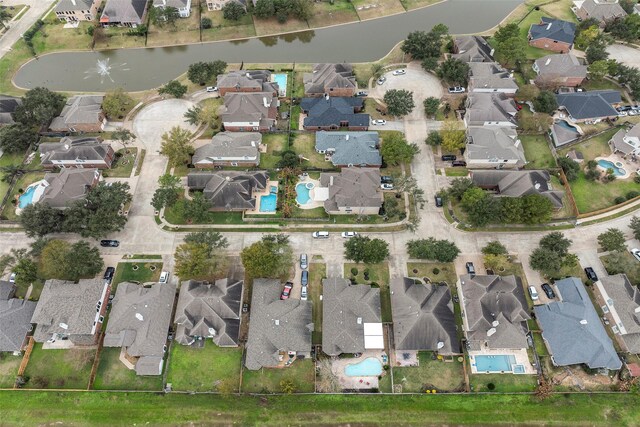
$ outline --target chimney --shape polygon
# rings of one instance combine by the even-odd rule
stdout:
[[[550,23],[552,22],[548,23],[546,30],[547,30],[547,31],[551,29],[552,23]]]
[[[548,58],[545,62],[545,66],[548,66],[550,64],[551,60],[551,58]]]
[[[265,108],[268,108],[269,106],[267,100],[267,98],[265,97],[263,97],[263,104]]]
[[[78,5],[76,4],[76,0],[71,0],[71,2],[73,5],[74,6]]]
[[[349,134],[346,134],[345,139],[347,141],[349,141]]]

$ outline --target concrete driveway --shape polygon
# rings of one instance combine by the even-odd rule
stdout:
[[[147,156],[159,152],[161,144],[161,136],[166,132],[170,131],[173,127],[178,126],[193,132],[197,131],[197,126],[191,125],[185,121],[184,116],[185,112],[196,104],[188,100],[176,99],[168,99],[151,104],[146,107],[135,116],[133,123],[133,131],[137,135],[139,142],[143,143],[148,151]]]
[[[626,45],[615,44],[608,46],[606,50],[610,54],[610,58],[629,66],[633,67],[640,68],[640,50]]]

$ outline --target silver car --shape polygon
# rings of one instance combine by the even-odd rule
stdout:
[[[306,286],[302,286],[301,293],[301,299],[302,301],[306,301],[308,298],[308,287]]]
[[[304,270],[306,270],[308,267],[308,261],[307,254],[301,254],[300,257],[300,268]]]

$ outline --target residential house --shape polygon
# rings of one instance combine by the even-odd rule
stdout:
[[[171,7],[175,8],[181,18],[188,18],[190,15],[191,4],[191,0],[153,0],[153,7],[164,9],[164,8]]]
[[[269,92],[257,92],[253,93],[227,93],[224,97],[224,102],[225,110],[220,116],[225,130],[233,132],[267,132],[275,128],[276,124],[279,102],[276,96]]]
[[[278,96],[279,92],[279,85],[275,82],[271,81],[271,72],[267,70],[248,70],[244,71],[231,71],[228,73],[217,76],[217,84],[219,95],[223,97],[230,92],[239,92],[246,93],[261,92],[270,93],[274,96]]]
[[[515,81],[511,72],[504,70],[500,64],[496,62],[468,62],[470,68],[469,87],[467,92],[474,93],[496,93],[515,94],[518,89],[518,86]]]
[[[526,163],[524,151],[520,140],[515,129],[503,127],[471,127],[467,129],[467,145],[464,153],[464,157],[468,167],[472,169],[485,169],[489,168],[494,169],[514,169],[523,167]]]
[[[15,284],[5,281],[0,281],[0,352],[10,352],[17,353],[23,350],[26,343],[27,334],[32,330],[31,319],[36,307],[36,302],[22,299],[14,298],[15,290]]]
[[[338,356],[342,354],[362,353],[366,350],[384,350],[384,341],[381,314],[380,288],[374,288],[365,284],[352,285],[350,280],[339,277],[322,279],[322,351],[329,356]]]
[[[304,130],[338,130],[341,128],[346,128],[350,131],[364,131],[368,130],[370,119],[369,114],[359,114],[364,108],[364,98],[331,97],[327,96],[316,98],[303,98],[300,105],[303,113],[307,115],[304,119],[303,124]]]
[[[529,45],[539,48],[553,51],[561,53],[567,53],[572,49],[576,31],[576,25],[570,22],[547,17],[542,17],[540,23],[531,25],[528,35]]]
[[[305,90],[305,96],[310,97],[324,97],[325,95],[339,97],[350,97],[355,95],[357,88],[357,84],[352,65],[345,63],[340,63],[336,64],[316,64],[311,73],[305,73],[303,76],[303,82]]]
[[[587,76],[587,66],[582,64],[576,56],[567,53],[565,54],[554,54],[545,56],[536,60],[533,65],[533,69],[537,74],[535,81],[538,86],[545,87],[559,87],[561,86],[574,87],[581,85]]]
[[[242,294],[244,281],[227,278],[218,280],[213,283],[191,280],[183,282],[181,286],[174,321],[176,325],[175,341],[183,345],[202,345],[207,338],[211,338],[214,343],[221,347],[237,347],[239,339],[241,316]]]
[[[211,204],[210,211],[237,211],[254,210],[256,207],[256,200],[254,192],[265,189],[269,179],[268,173],[264,171],[245,172],[239,171],[221,171],[217,172],[212,172],[190,173],[187,177],[187,185],[190,190],[203,191],[204,197]]]
[[[521,197],[532,194],[537,194],[549,199],[556,209],[560,209],[563,205],[563,200],[564,192],[561,190],[554,190],[552,186],[549,172],[545,170],[527,170],[517,171],[495,170],[475,170],[470,172],[471,179],[475,185],[483,189],[495,192],[494,197]]]
[[[197,168],[212,168],[215,166],[241,166],[254,167],[259,165],[260,161],[260,149],[262,145],[262,134],[255,132],[251,133],[235,132],[220,132],[213,137],[211,142],[196,149],[192,157],[192,164]]]
[[[582,92],[563,93],[557,94],[556,98],[559,108],[564,110],[569,114],[569,118],[575,122],[579,122],[596,123],[603,120],[617,118],[618,114],[614,107],[621,103],[621,96],[619,91],[611,90],[598,90],[594,91]]]
[[[451,54],[453,58],[466,63],[487,62],[493,62],[494,60],[493,56],[494,50],[484,38],[480,36],[459,36],[454,39],[453,49],[455,53]]]
[[[593,18],[599,21],[602,28],[605,26],[608,21],[611,21],[616,19],[625,17],[627,14],[617,0],[578,0],[573,2],[576,15],[583,20]]]
[[[528,348],[526,334],[528,330],[526,322],[530,318],[529,311],[522,284],[520,278],[514,276],[480,275],[462,275],[458,285],[458,291],[463,319],[463,328],[470,351],[495,350],[518,350]]]
[[[0,95],[0,126],[14,124],[13,114],[17,108],[22,102],[21,98],[3,95]]]
[[[617,132],[613,136],[608,142],[609,145],[612,151],[621,153],[626,156],[631,154],[632,156],[640,154],[640,124],[636,124],[630,129],[622,129]]]
[[[625,274],[618,274],[616,275],[600,277],[595,283],[595,288],[597,292],[598,301],[605,316],[609,319],[612,330],[626,351],[633,354],[640,354],[640,291],[638,287],[631,284],[628,278]]]
[[[107,169],[111,168],[115,155],[113,148],[108,144],[101,143],[101,139],[90,137],[64,137],[57,143],[41,143],[38,148],[40,155],[42,167],[49,170],[55,168],[88,168]]]
[[[278,279],[254,279],[252,295],[251,313],[245,357],[245,367],[250,370],[256,370],[264,368],[289,366],[297,358],[303,358],[310,357],[312,344],[311,337],[313,329],[312,310],[312,302],[293,298],[282,300],[280,298],[283,286]]]
[[[140,25],[145,24],[146,20],[147,0],[106,0],[106,1],[100,20],[100,24],[103,26],[122,26],[135,28]]]
[[[36,325],[34,340],[40,343],[61,340],[67,340],[75,345],[95,345],[99,337],[111,288],[109,282],[101,279],[82,279],[77,283],[55,279],[47,280],[44,285],[41,295],[30,322]]]
[[[634,6],[633,13],[636,14],[640,15],[640,4],[637,4]]]
[[[107,121],[104,113],[101,107],[104,97],[93,95],[78,95],[68,99],[59,116],[53,119],[48,129],[53,132],[102,132]]]
[[[246,9],[247,4],[245,0],[206,0],[207,7],[209,11],[213,11],[220,10],[227,4],[232,1],[234,1],[241,5]]]
[[[398,351],[433,351],[443,355],[459,354],[461,351],[458,339],[451,292],[448,286],[429,283],[424,284],[417,280],[406,278],[392,278],[391,290],[392,288],[391,298],[394,340],[394,348]]]
[[[98,185],[102,175],[98,169],[63,169],[58,173],[47,173],[41,183],[43,188],[36,187],[32,200],[33,203],[42,203],[57,209],[65,209],[75,202],[84,199],[92,188]]]
[[[464,121],[466,126],[496,126],[517,128],[517,122],[515,117],[518,110],[514,100],[501,93],[472,93],[467,97],[466,106],[466,111],[464,115]]]
[[[118,285],[110,314],[103,342],[104,347],[121,347],[125,353],[124,357],[135,366],[136,375],[161,375],[165,356],[167,339],[176,292],[176,285],[169,283],[140,284],[124,282]]]
[[[575,277],[570,277],[554,282],[561,297],[561,301],[555,301],[534,307],[536,318],[542,330],[542,337],[550,353],[553,364],[557,366],[566,366],[580,364],[585,364],[591,369],[604,368],[617,371],[622,365],[611,340],[607,334],[599,317],[581,280]]]
[[[366,132],[348,132],[336,131],[332,132],[322,131],[316,132],[315,149],[319,154],[324,154],[326,158],[330,160],[334,166],[341,167],[350,167],[354,166],[369,167],[380,167],[382,164],[382,160],[379,150],[379,136],[377,132],[370,131]]]
[[[92,21],[96,18],[99,5],[100,5],[102,0],[60,0],[54,9],[56,16],[60,21],[67,22]]]
[[[379,169],[361,168],[345,168],[339,173],[321,173],[320,178],[320,186],[315,189],[316,195],[320,192],[327,194],[327,198],[324,202],[325,211],[329,214],[336,215],[352,214],[359,215],[377,215],[382,205],[384,197],[380,189],[380,174]]]

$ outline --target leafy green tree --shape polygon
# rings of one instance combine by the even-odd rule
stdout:
[[[223,276],[228,267],[228,263],[226,255],[223,251],[212,252],[206,243],[189,242],[180,245],[176,248],[175,259],[175,273],[182,279],[199,279],[214,280]]]
[[[237,21],[241,18],[246,14],[246,10],[241,4],[236,1],[231,1],[226,4],[222,9],[224,19],[232,21]]]
[[[502,43],[510,39],[515,37],[519,37],[520,33],[520,30],[517,23],[510,23],[504,26],[500,26],[493,36],[494,40],[499,43]]]
[[[431,117],[435,116],[438,110],[440,105],[440,101],[438,98],[432,97],[427,97],[423,102],[424,110],[426,115]]]
[[[160,153],[167,156],[170,165],[175,167],[186,164],[189,162],[194,149],[191,140],[192,134],[188,130],[175,126],[170,131],[163,134],[162,136],[161,149]]]
[[[605,31],[609,32],[614,38],[624,40],[628,42],[632,42],[640,38],[640,15],[635,14],[631,14],[622,18],[618,18],[607,21]]]
[[[450,57],[440,64],[437,70],[437,76],[442,79],[451,84],[465,86],[467,86],[470,69],[468,64],[457,59]]]
[[[187,243],[202,244],[207,248],[207,252],[209,256],[213,256],[214,251],[219,249],[223,249],[227,248],[229,244],[227,238],[222,235],[221,233],[212,231],[204,231],[202,232],[193,232],[186,235],[184,240],[186,244]]]
[[[193,106],[186,111],[183,116],[188,123],[192,125],[197,125],[201,123],[200,121],[201,119],[202,109],[198,106]]]
[[[542,248],[553,252],[562,257],[568,254],[568,250],[571,245],[572,241],[564,236],[561,232],[552,232],[540,239],[539,246]]]
[[[22,258],[17,261],[11,270],[16,274],[15,281],[16,285],[21,286],[27,286],[36,281],[37,279],[37,274],[38,270],[37,265],[32,259],[26,258]]]
[[[400,49],[405,53],[410,55],[415,60],[419,60],[421,61],[427,58],[438,58],[440,55],[444,36],[448,35],[448,28],[441,24],[433,27],[431,31],[427,32],[423,31],[418,31],[410,32]]]
[[[515,98],[519,101],[532,101],[538,96],[540,92],[539,88],[535,85],[531,84],[527,84],[519,87],[519,89],[517,90]]]
[[[428,72],[432,72],[436,70],[437,70],[439,64],[438,59],[438,57],[427,57],[421,61],[421,65],[424,70]]]
[[[502,272],[509,268],[510,264],[508,257],[504,255],[487,254],[483,258],[484,264],[486,268],[495,271]]]
[[[605,258],[603,258],[603,263],[608,274],[613,275],[622,273],[631,276],[637,276],[640,272],[640,267],[637,261],[629,256],[625,251],[614,251]]]
[[[282,156],[276,165],[279,168],[297,168],[300,164],[300,158],[294,151],[290,150],[286,150],[280,155]]]
[[[480,251],[485,255],[508,255],[507,248],[499,241],[495,240],[487,243]]]
[[[525,39],[518,36],[510,38],[498,43],[495,52],[497,58],[503,63],[507,65],[518,65],[526,61],[526,52],[527,44]]]
[[[637,0],[620,0],[619,2],[620,6],[624,9],[626,13],[630,15],[634,13],[634,9],[637,4],[638,4]]]
[[[387,107],[388,114],[395,116],[404,116],[412,112],[415,106],[413,99],[413,92],[402,89],[401,90],[395,89],[391,89],[385,93],[383,99]]]
[[[518,121],[520,128],[526,132],[539,134],[547,132],[550,127],[553,123],[553,118],[549,114],[541,113],[533,113],[535,114],[519,115]]]
[[[124,113],[133,105],[134,101],[132,97],[121,88],[118,88],[114,90],[106,93],[101,107],[109,119],[120,119],[124,118]]]
[[[580,166],[574,161],[568,158],[564,157],[559,157],[557,160],[559,165],[562,169],[568,181],[573,181],[577,179],[580,171]]]
[[[434,146],[441,145],[442,143],[442,139],[441,134],[437,131],[430,131],[426,139],[425,138],[425,142],[427,145]]]
[[[3,7],[0,8],[0,23],[5,30],[7,28],[6,23],[6,21],[8,21],[12,19],[12,15],[11,14],[7,9],[7,8],[3,6]]]
[[[197,192],[193,194],[192,200],[187,201],[184,207],[184,214],[186,218],[196,223],[201,223],[206,221],[209,210],[211,207],[211,205],[201,192]]]
[[[257,0],[254,7],[253,12],[256,17],[262,19],[267,19],[275,15],[275,6],[273,0]]]
[[[593,41],[599,37],[600,33],[599,26],[599,22],[596,21],[596,23],[579,31],[579,32],[575,39],[575,44],[578,48],[583,50],[587,48]]]
[[[6,126],[0,127],[0,149],[6,153],[18,153],[26,151],[27,149],[38,141],[38,135],[34,128],[23,125],[19,123]]]
[[[407,244],[407,250],[411,258],[432,260],[440,262],[453,262],[460,253],[459,248],[452,242],[445,240],[438,240],[432,237],[426,239],[410,240]]]
[[[380,263],[389,256],[388,243],[381,239],[376,238],[372,239],[367,236],[356,235],[356,236],[346,240],[344,244],[345,252],[345,258],[352,260],[357,263],[363,262],[367,264],[371,264]]]
[[[158,179],[159,187],[154,193],[151,203],[155,210],[159,211],[164,207],[173,206],[178,199],[180,187],[180,178],[167,173],[163,175]]]
[[[30,205],[23,209],[19,218],[21,224],[25,230],[26,234],[30,237],[43,236],[50,233],[54,233],[62,231],[64,216],[63,211],[51,207],[45,203],[37,203]]]
[[[600,234],[597,239],[600,246],[604,251],[623,251],[626,249],[625,244],[625,237],[622,231],[618,229],[614,228],[610,228],[605,232]]]
[[[523,222],[523,206],[522,199],[517,197],[506,197],[498,200],[500,209],[500,213],[499,217],[501,222],[508,223],[519,223]]]
[[[461,128],[459,122],[450,120],[443,122],[440,132],[442,139],[442,148],[444,151],[453,153],[458,152],[466,147],[466,136],[465,131]]]
[[[156,25],[163,27],[166,23],[174,27],[176,22],[180,17],[179,12],[177,8],[169,6],[164,7],[154,7],[150,8],[150,17],[152,22]]]
[[[373,79],[377,79],[383,75],[384,71],[384,67],[382,64],[378,63],[373,63],[371,66],[371,74]]]
[[[53,239],[48,242],[42,250],[39,263],[39,270],[42,277],[60,279],[65,279],[66,275],[68,258],[67,255],[70,249],[70,244],[64,240]]]
[[[383,142],[380,149],[380,153],[388,165],[394,166],[403,163],[407,163],[411,161],[416,153],[419,151],[415,144],[409,144],[401,133],[395,132],[384,137]]]
[[[468,178],[464,177],[465,178],[456,178],[451,181],[450,186],[447,191],[449,196],[459,201],[463,198],[464,194],[470,189],[475,187],[472,181]]]
[[[15,121],[29,127],[48,125],[52,119],[58,116],[65,104],[66,99],[63,95],[53,92],[46,88],[38,87],[28,91],[23,98],[22,104],[18,106],[12,116]]]
[[[609,67],[608,61],[604,60],[599,60],[601,61],[596,61],[588,66],[588,71],[590,78],[598,80],[602,80],[608,73]]]
[[[201,28],[202,29],[211,29],[213,25],[213,21],[209,18],[207,17],[202,17],[200,22]]]
[[[134,134],[129,130],[122,127],[118,127],[112,134],[112,139],[119,142],[123,147],[125,150],[129,144],[136,138]]]
[[[293,266],[293,252],[287,239],[271,235],[264,235],[262,240],[244,248],[241,252],[241,257],[246,276],[253,278],[278,278],[288,276],[290,271]]]
[[[223,74],[227,66],[226,62],[219,60],[212,62],[197,62],[190,65],[188,69],[187,76],[189,80],[195,84],[204,85],[219,74]],[[232,2],[226,5],[235,4],[240,4]]]
[[[550,91],[541,91],[539,95],[534,99],[533,104],[536,111],[549,114],[552,114],[558,107],[557,101],[554,93]]]
[[[604,36],[600,35],[592,40],[586,50],[586,58],[588,63],[591,64],[597,61],[602,60],[608,60],[609,54],[606,49],[609,42]]]
[[[554,207],[550,200],[543,196],[538,194],[531,194],[522,197],[522,221],[526,224],[537,224],[546,222],[550,220],[554,211]]]
[[[635,239],[640,240],[640,218],[634,215],[631,219],[629,226],[631,229],[633,233]]]
[[[67,278],[71,280],[77,280],[81,278],[89,278],[93,277],[102,271],[104,264],[99,251],[97,247],[91,245],[86,241],[78,241],[70,246],[69,251],[67,254]]]
[[[181,98],[187,93],[188,87],[175,80],[172,80],[160,88],[158,92],[160,95],[164,95],[164,94],[172,96],[176,98]]]
[[[491,222],[495,218],[496,212],[496,206],[493,202],[492,197],[483,190],[477,187],[473,187],[466,191],[463,196],[461,202],[461,206],[467,214],[468,219],[471,224],[478,227],[482,227]]]
[[[562,261],[563,258],[558,256],[558,254],[551,250],[540,247],[531,252],[529,262],[532,268],[543,273],[544,276],[549,277],[556,275],[563,266]]]

